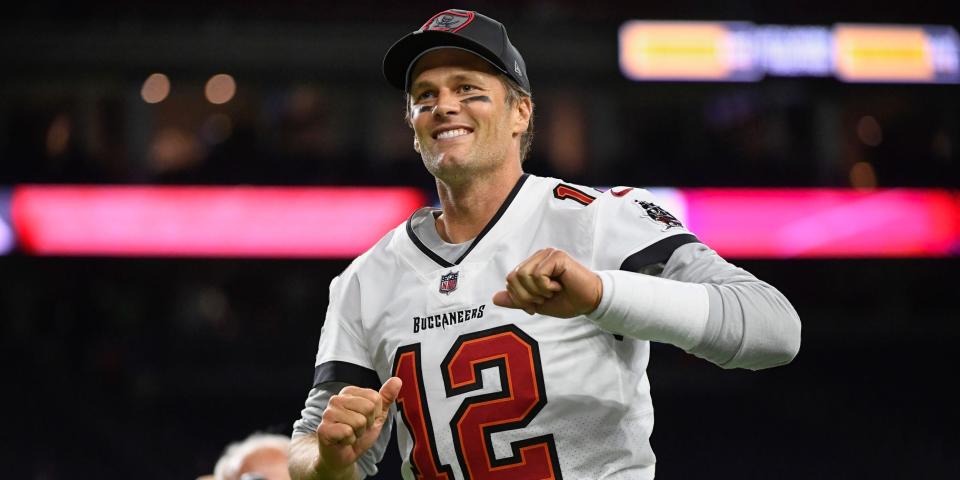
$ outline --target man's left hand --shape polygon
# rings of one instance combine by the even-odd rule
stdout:
[[[597,274],[575,260],[563,250],[548,248],[538,251],[518,265],[506,278],[506,289],[493,294],[493,303],[503,307],[521,309],[531,315],[535,313],[562,318],[568,318],[589,313],[596,309],[600,302],[603,291],[602,281]]]

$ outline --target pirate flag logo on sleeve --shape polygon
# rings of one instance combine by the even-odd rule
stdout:
[[[666,210],[651,202],[635,200],[635,203],[639,204],[645,211],[648,217],[652,220],[665,226],[665,230],[675,227],[683,227],[682,223],[675,217]]]

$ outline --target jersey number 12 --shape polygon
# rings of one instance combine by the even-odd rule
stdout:
[[[482,369],[498,368],[502,391],[466,397],[450,422],[454,447],[465,479],[483,480],[508,478],[517,480],[562,479],[553,434],[548,434],[511,443],[512,456],[500,459],[495,458],[491,437],[493,433],[526,427],[547,403],[538,346],[536,341],[512,324],[460,336],[444,358],[441,368],[447,398],[483,388]],[[396,402],[402,418],[414,441],[410,461],[416,479],[455,480],[450,465],[440,463],[423,383],[420,342],[398,348],[392,373],[403,380],[403,386]]]

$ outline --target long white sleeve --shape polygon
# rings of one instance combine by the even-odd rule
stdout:
[[[705,334],[710,310],[707,290],[703,285],[676,281],[638,273],[623,271],[597,271],[603,283],[603,295],[599,307],[587,316],[605,330],[635,338],[672,344],[687,350],[701,343]]]

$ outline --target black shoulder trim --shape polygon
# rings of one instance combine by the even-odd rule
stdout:
[[[650,265],[666,262],[677,248],[685,244],[699,242],[696,236],[689,234],[679,234],[665,238],[630,256],[620,265],[620,270],[638,272],[642,269]]]
[[[326,382],[340,382],[369,389],[379,390],[381,382],[377,373],[373,370],[350,363],[339,361],[329,361],[315,367],[313,386],[314,387]]]
[[[479,242],[492,228],[499,220],[503,215],[514,199],[518,194],[521,188],[528,178],[530,174],[523,173],[496,213],[463,254],[459,257],[455,263],[458,264],[468,255]]]
[[[415,245],[426,255],[435,262],[444,267],[453,267],[454,265],[435,253],[422,243],[413,230],[412,225],[412,221],[413,215],[411,215],[406,224],[406,229],[408,236]]]

